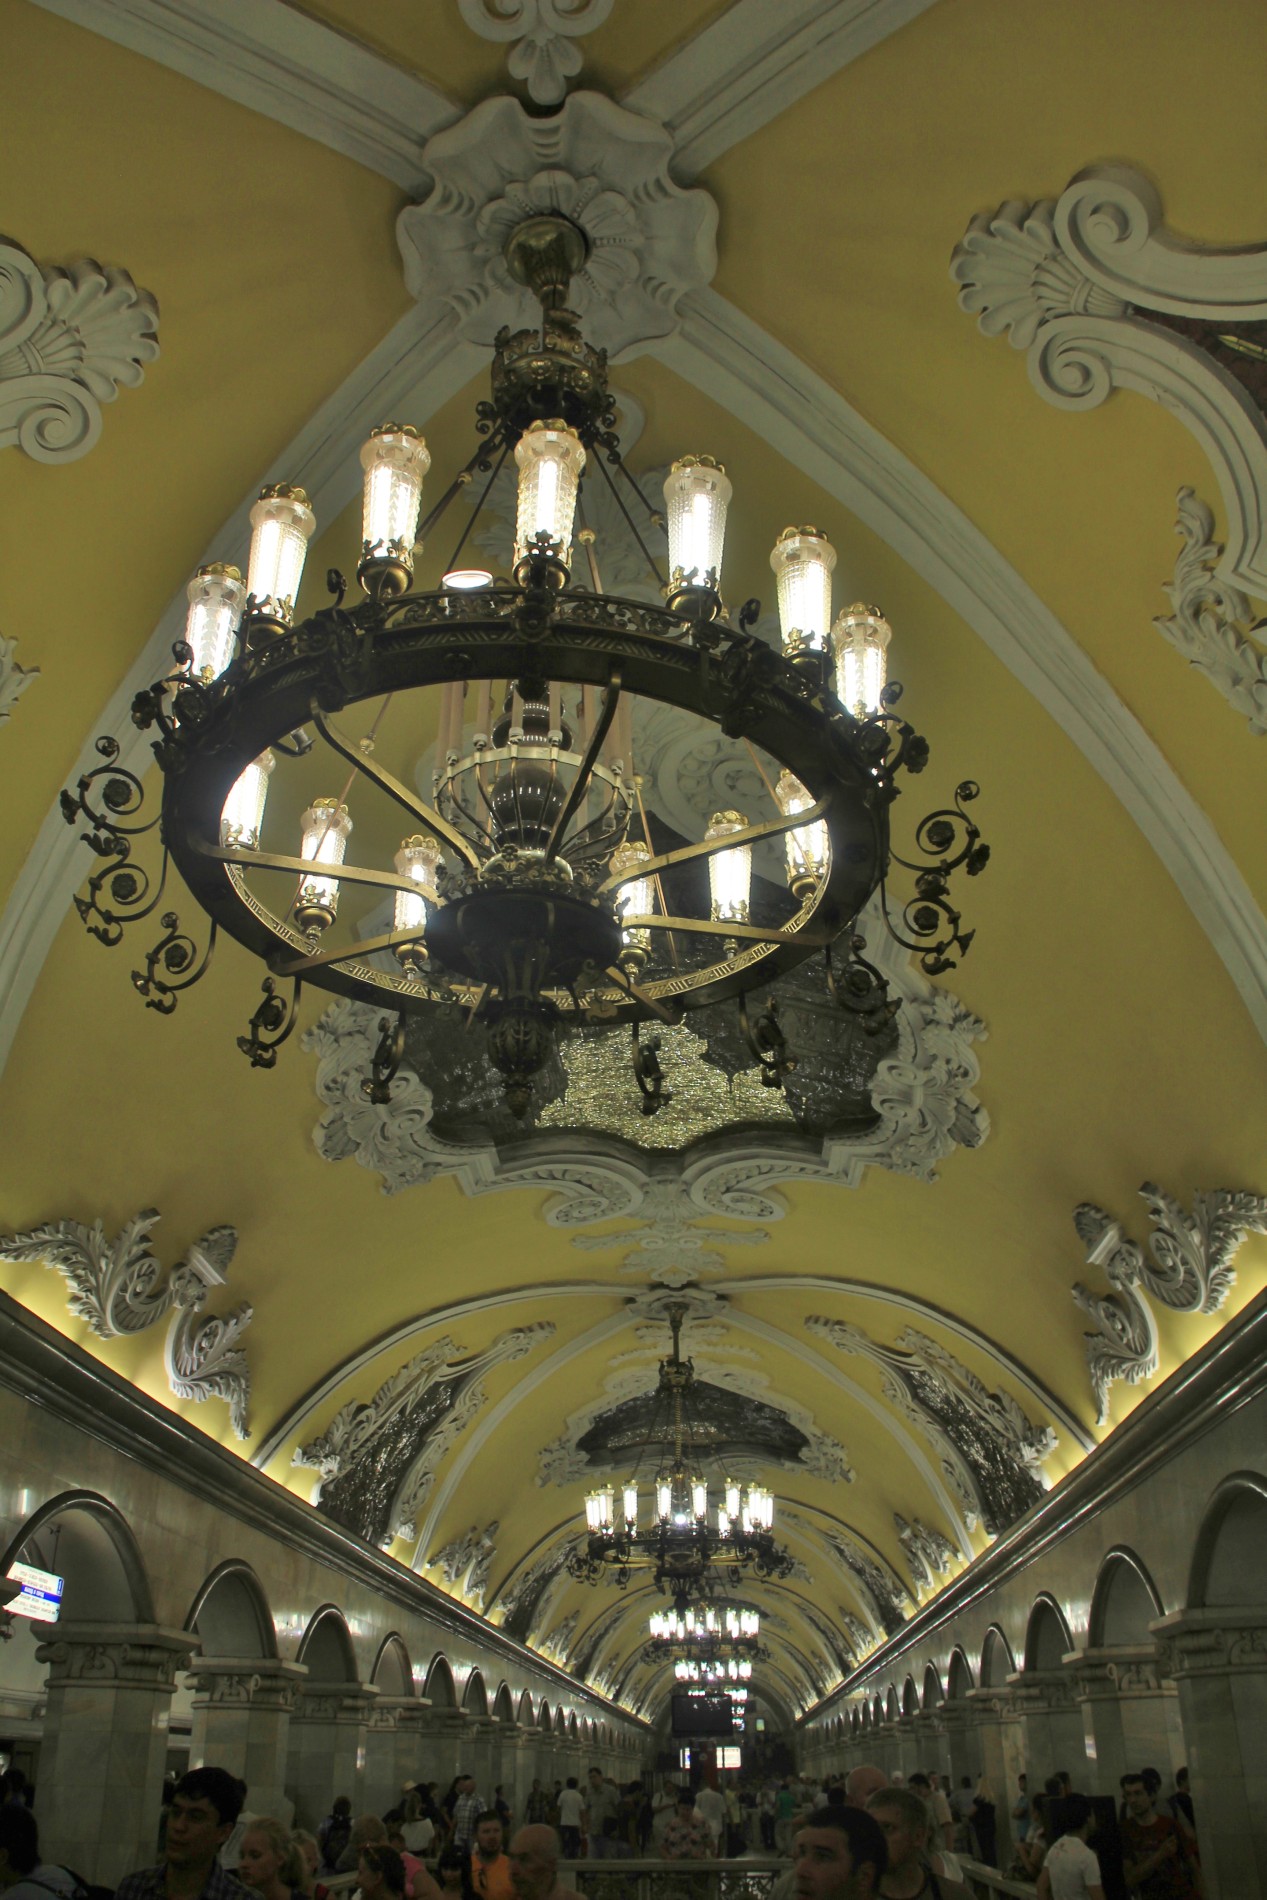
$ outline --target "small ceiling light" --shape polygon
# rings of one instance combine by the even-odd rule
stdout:
[[[348,838],[353,828],[347,806],[333,798],[317,798],[302,817],[301,857],[320,865],[337,866],[343,862]],[[339,897],[338,878],[307,875],[302,880],[294,905],[294,914],[300,929],[308,932],[326,929],[335,919]]]
[[[266,750],[249,764],[231,788],[222,810],[221,823],[221,842],[225,847],[258,850],[270,776],[274,768],[275,758],[270,748]]]
[[[476,568],[452,569],[443,576],[442,585],[447,589],[455,591],[474,591],[491,586],[493,577],[490,571]]]
[[[838,616],[832,630],[831,641],[835,665],[837,697],[856,719],[871,719],[880,711],[887,670],[887,650],[891,637],[891,627],[878,608],[862,603],[856,603]]]
[[[778,538],[769,560],[777,579],[778,604],[784,652],[790,655],[809,649],[825,651],[831,619],[831,577],[837,558],[834,547],[816,527],[787,527]]]
[[[587,456],[576,432],[559,418],[548,422],[540,420],[533,422],[515,445],[514,456],[519,472],[515,563],[521,562],[544,536],[564,570],[570,567],[573,523],[579,479]]]
[[[363,501],[363,551],[357,574],[367,593],[377,597],[394,596],[405,591],[412,576],[414,552],[423,481],[432,460],[420,431],[408,424],[388,423],[374,430],[360,452],[364,476]]]
[[[284,628],[291,624],[310,537],[315,529],[315,518],[303,488],[281,483],[264,487],[251,511],[252,540],[248,573],[248,588],[252,618]]]
[[[215,562],[199,568],[186,589],[189,606],[184,637],[192,652],[191,671],[195,678],[209,683],[225,670],[232,656],[234,640],[246,600],[246,592],[240,572],[235,566]]]

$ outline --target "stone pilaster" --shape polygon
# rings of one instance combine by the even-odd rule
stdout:
[[[1025,1756],[1020,1768],[1028,1774],[1031,1791],[1040,1792],[1046,1779],[1057,1772],[1068,1772],[1076,1789],[1083,1787],[1087,1779],[1087,1753],[1083,1712],[1075,1695],[1073,1682],[1063,1670],[1039,1671],[1025,1670],[1007,1679],[1022,1723]]]
[[[365,1732],[365,1772],[363,1786],[364,1810],[369,1813],[382,1814],[401,1801],[404,1782],[418,1780],[418,1763],[421,1753],[421,1711],[426,1705],[414,1696],[388,1697],[380,1695],[368,1711]]]
[[[1207,1900],[1241,1900],[1242,1896],[1267,1892],[1267,1681],[1267,1608],[1218,1607],[1177,1612],[1151,1624],[1163,1676],[1176,1682],[1200,1845]]]
[[[198,1646],[196,1636],[159,1627],[67,1622],[36,1650],[37,1659],[47,1666],[46,1705],[36,1808],[44,1856],[58,1864],[68,1863],[92,1882],[114,1886],[125,1871],[153,1862],[156,1852],[156,1829],[167,1753],[170,1705],[177,1672],[187,1667]]]
[[[295,1824],[312,1831],[329,1811],[335,1797],[347,1795],[354,1814],[363,1812],[367,1725],[378,1691],[368,1684],[308,1681],[297,1698],[290,1720],[287,1778],[287,1791],[295,1804]]]
[[[418,1724],[421,1752],[421,1773],[408,1778],[438,1781],[443,1795],[457,1771],[472,1768],[467,1756],[467,1738],[470,1722],[464,1713],[456,1709],[430,1707]]]
[[[976,1727],[979,1773],[990,1783],[996,1811],[996,1863],[1005,1868],[1011,1859],[1012,1837],[1010,1810],[1015,1799],[1016,1775],[1024,1769],[1021,1760],[1021,1729],[1013,1693],[1009,1688],[993,1687],[970,1691],[967,1699],[973,1712],[971,1718]]]
[[[1162,1678],[1153,1644],[1082,1649],[1063,1658],[1081,1710],[1087,1749],[1088,1792],[1118,1796],[1121,1774],[1154,1765],[1162,1774],[1183,1764],[1185,1758],[1176,1686]]]
[[[981,1774],[979,1733],[972,1716],[972,1706],[965,1697],[943,1701],[941,1712],[949,1761],[948,1794],[958,1787],[963,1777],[968,1776],[974,1785]]]
[[[298,1690],[308,1673],[305,1666],[272,1659],[236,1659],[219,1657],[202,1659],[194,1664],[195,1690],[192,1704],[191,1767],[208,1764],[224,1767],[247,1783],[249,1811],[288,1821],[292,1807],[286,1791],[290,1720]]]
[[[916,1740],[915,1746],[916,1766],[924,1773],[937,1772],[945,1781],[950,1775],[950,1758],[945,1724],[940,1704],[913,1717]]]

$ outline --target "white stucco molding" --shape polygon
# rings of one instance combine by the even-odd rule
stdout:
[[[428,137],[460,116],[461,108],[433,87],[350,37],[280,0],[35,0],[36,5],[171,69],[256,112],[333,149],[412,192],[421,182],[420,150]]]
[[[120,386],[135,387],[144,379],[144,365],[158,358],[158,305],[151,293],[138,287],[126,271],[81,258],[64,267],[40,264],[13,238],[0,237],[0,448],[15,446],[36,461],[54,465],[77,460],[89,452],[101,436],[101,404],[115,400]]]
[[[1030,379],[1044,399],[1068,411],[1096,408],[1120,387],[1157,401],[1186,424],[1218,478],[1229,529],[1219,571],[1228,581],[1259,596],[1267,594],[1267,420],[1244,386],[1197,344],[1148,318],[1149,311],[1208,321],[1250,322],[1267,316],[1267,248],[1223,250],[1192,244],[1164,231],[1158,190],[1143,174],[1125,165],[1097,165],[1078,174],[1057,201],[1005,201],[994,214],[974,217],[951,258],[951,279],[960,286],[959,301],[987,336],[1007,332],[1014,348],[1027,350]]]
[[[396,222],[407,289],[424,303],[439,299],[455,311],[460,336],[489,346],[501,328],[522,323],[531,301],[508,273],[503,249],[514,228],[533,212],[559,210],[585,231],[591,250],[569,289],[569,304],[583,320],[587,343],[615,354],[676,329],[678,304],[684,293],[710,281],[716,267],[717,206],[704,190],[683,190],[669,174],[674,140],[660,125],[593,92],[579,92],[550,117],[533,116],[513,97],[491,98],[429,141],[423,157],[430,190],[420,203],[404,208]]]
[[[1186,485],[1178,490],[1176,530],[1184,543],[1177,557],[1173,578],[1165,589],[1174,610],[1170,616],[1155,616],[1153,624],[1182,657],[1201,672],[1237,712],[1244,715],[1254,736],[1267,736],[1267,653],[1254,641],[1263,639],[1267,629],[1254,615],[1248,597],[1217,574],[1224,547],[1214,539],[1214,512]]]
[[[514,42],[506,59],[510,76],[524,83],[530,97],[539,105],[553,105],[563,99],[569,80],[579,74],[583,63],[580,50],[571,43],[602,25],[611,13],[613,0],[457,0],[462,20],[476,35],[496,43]]]
[[[1260,1035],[1267,1039],[1267,923],[1219,835],[1156,746],[1061,623],[974,525],[895,445],[867,423],[834,389],[719,294],[708,288],[684,300],[682,330],[653,346],[653,353],[676,373],[744,421],[880,536],[963,617],[1081,750],[1143,832],[1178,887],[1226,968]]]
[[[16,640],[0,634],[0,727],[7,722],[20,696],[39,674],[40,668],[24,668],[16,659]]]

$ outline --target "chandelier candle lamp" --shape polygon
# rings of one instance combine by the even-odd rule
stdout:
[[[61,805],[95,853],[96,867],[76,903],[87,928],[107,945],[152,916],[162,930],[132,975],[145,1004],[166,1014],[205,971],[221,930],[263,965],[262,997],[238,1043],[254,1066],[269,1068],[294,1025],[303,984],[373,1004],[386,1013],[366,1093],[384,1103],[402,1055],[406,1020],[459,1012],[475,1030],[515,1116],[527,1115],[562,1035],[609,1031],[650,1114],[666,1100],[654,1028],[730,998],[763,1080],[777,1085],[794,1062],[765,998],[770,981],[812,956],[825,957],[831,997],[869,1023],[885,994],[854,923],[877,890],[890,929],[932,976],[950,968],[972,941],[948,895],[953,871],[979,872],[989,853],[966,809],[978,790],[970,780],[917,827],[914,860],[891,849],[889,818],[901,774],[921,771],[929,748],[893,710],[901,688],[884,684],[888,623],[861,605],[830,618],[835,551],[816,528],[787,529],[774,548],[783,651],[753,634],[759,602],[730,616],[720,590],[731,479],[709,455],[683,455],[652,502],[622,460],[605,355],[586,344],[565,297],[590,241],[563,215],[528,215],[507,242],[510,275],[538,296],[539,320],[496,338],[489,399],[477,406],[475,450],[421,519],[430,452],[416,427],[394,421],[373,429],[361,453],[364,494],[358,601],[331,570],[329,603],[300,618],[296,606],[316,519],[301,487],[271,483],[253,504],[247,581],[227,563],[201,567],[188,586],[188,623],[170,671],[135,698],[132,720],[151,734],[162,780],[158,809],[112,735]],[[766,811],[717,811],[697,838],[653,831],[633,757],[636,701],[668,706],[755,755],[771,796]],[[660,589],[663,606],[606,594],[594,535],[584,524],[585,491],[598,485],[614,493]],[[516,530],[501,575],[460,564],[471,524],[504,464],[518,475]],[[386,706],[408,695],[411,731],[434,741],[429,798],[388,767],[374,747]],[[421,543],[460,495],[475,506],[435,589],[413,585]],[[786,857],[786,882],[754,881],[754,850],[773,839]],[[751,1499],[725,1511],[731,1540],[768,1534]],[[195,937],[164,893],[174,872],[205,922]],[[914,892],[891,913],[885,883],[894,862],[914,874]],[[675,1493],[658,1521],[698,1520],[697,1493]],[[149,834],[160,861],[147,869],[133,853]],[[667,528],[666,566],[651,546]]]

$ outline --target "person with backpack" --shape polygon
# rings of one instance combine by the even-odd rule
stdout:
[[[34,1815],[23,1803],[7,1799],[0,1807],[0,1888],[16,1900],[47,1900],[50,1893],[60,1900],[73,1900],[84,1892],[83,1884],[67,1868],[42,1862],[40,1858],[37,1824]]]
[[[334,1871],[340,1858],[348,1848],[351,1839],[352,1827],[351,1802],[347,1796],[338,1796],[333,1803],[331,1813],[319,1824],[318,1833],[323,1859],[324,1868],[328,1871]]]

